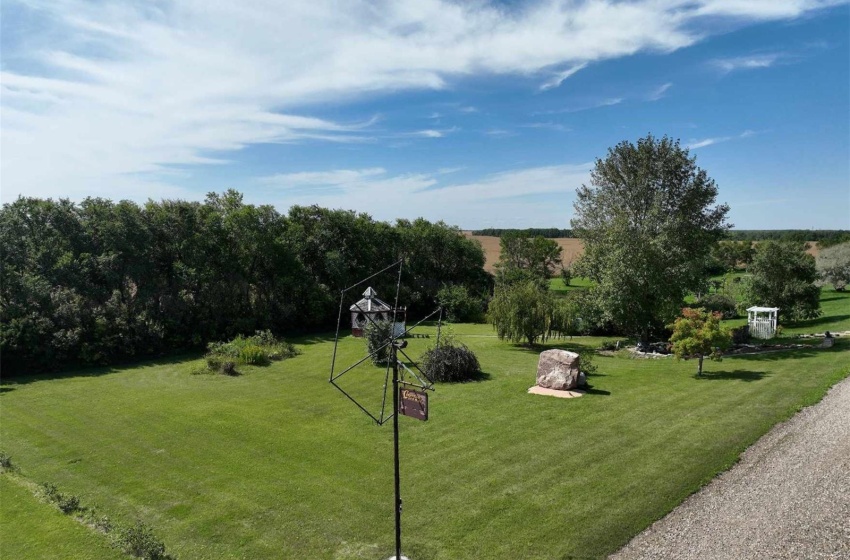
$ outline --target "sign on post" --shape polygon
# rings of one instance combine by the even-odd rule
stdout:
[[[425,421],[428,419],[428,395],[426,392],[400,387],[399,390],[399,413],[414,418]]]

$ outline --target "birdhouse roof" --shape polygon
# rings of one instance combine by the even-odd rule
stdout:
[[[392,307],[385,302],[377,298],[377,294],[372,287],[368,287],[366,291],[363,292],[364,297],[355,304],[351,305],[350,310],[358,312],[362,311],[371,312],[377,312],[392,311]]]

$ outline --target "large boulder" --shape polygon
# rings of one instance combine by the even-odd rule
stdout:
[[[584,376],[580,370],[580,356],[576,353],[564,350],[552,349],[540,353],[537,372],[537,385],[541,387],[559,390],[571,390],[584,383]]]

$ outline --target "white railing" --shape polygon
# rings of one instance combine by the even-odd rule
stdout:
[[[775,328],[771,319],[754,319],[749,322],[749,329],[751,337],[762,339],[768,339],[773,337],[775,333]]]

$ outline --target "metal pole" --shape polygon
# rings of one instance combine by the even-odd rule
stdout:
[[[399,397],[399,376],[397,356],[397,347],[392,343],[391,357],[393,362],[393,401],[394,411],[393,422],[394,444],[394,473],[395,495],[395,550],[396,548],[395,560],[401,560],[401,522],[402,502],[400,494],[400,473],[399,450],[399,405],[398,401]]]

